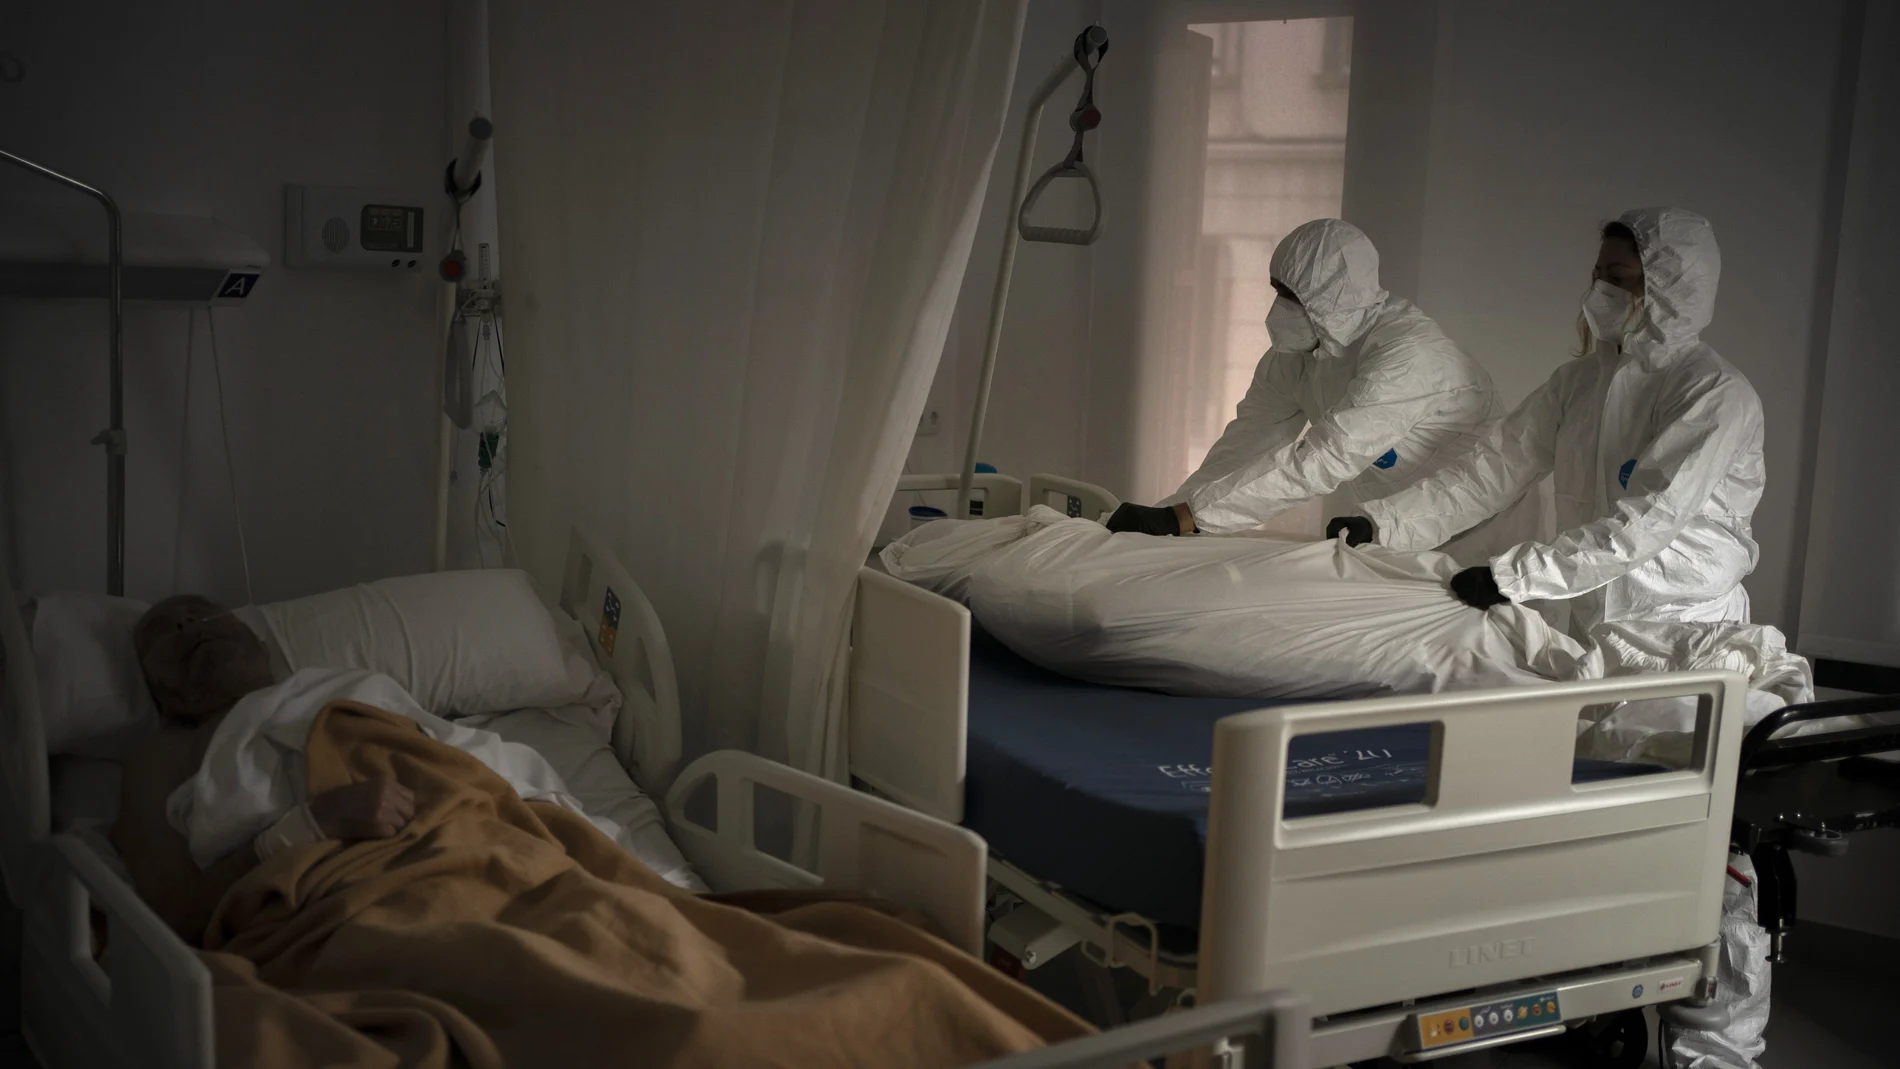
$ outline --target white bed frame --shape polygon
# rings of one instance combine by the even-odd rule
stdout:
[[[1170,958],[1143,917],[1106,915],[1033,876],[1034,858],[990,858],[990,877],[1035,912],[1002,917],[991,932],[999,945],[1035,968],[1079,940],[1097,961],[1134,968],[1158,987],[1197,989],[1202,1005],[1275,988],[1301,991],[1315,1017],[1310,1064],[1322,1066],[1381,1056],[1425,1060],[1563,1030],[1560,1024],[1444,1049],[1426,1049],[1431,1016],[1508,998],[1546,995],[1560,1003],[1562,1023],[1679,998],[1704,1000],[1710,991],[1747,683],[1739,674],[1696,672],[1511,689],[1274,708],[1225,718],[1217,724],[1199,953]],[[859,578],[850,678],[851,768],[855,781],[898,802],[952,823],[963,819],[970,616],[959,604],[866,567]],[[1287,747],[1296,735],[1420,722],[1436,725],[1429,803],[1289,820],[1279,816]],[[1608,702],[1692,695],[1701,707],[1694,758],[1684,770],[1573,786],[1574,727],[1581,709]]]
[[[1016,515],[1023,511],[1023,485],[1020,480],[999,473],[979,472],[972,479],[973,501],[983,502],[982,516]],[[959,477],[953,474],[907,474],[900,477],[896,494],[941,494],[948,491],[950,507],[943,510],[947,516],[954,510],[955,496],[959,489]]]
[[[1111,515],[1121,504],[1120,499],[1103,487],[1064,477],[1043,473],[1031,475],[1025,496],[1025,509],[1038,505],[1045,505],[1072,517],[1083,517],[1101,521]],[[999,510],[992,515],[1003,515]]]
[[[635,781],[651,794],[665,793],[670,829],[686,857],[719,889],[832,886],[874,893],[924,912],[958,945],[975,952],[981,945],[986,847],[981,837],[942,821],[742,752],[714,752],[675,774],[680,758],[679,711],[671,657],[656,613],[627,573],[598,540],[577,530],[572,539],[559,603],[587,626],[591,644],[622,689],[626,704],[612,734],[615,751]],[[0,871],[22,918],[22,1032],[46,1069],[113,1066],[147,1069],[210,1069],[215,1037],[209,974],[192,950],[170,931],[90,844],[72,835],[50,835],[49,768],[31,647],[13,591],[0,574],[0,671],[6,691],[0,710],[0,763],[4,764],[4,790],[0,790]],[[759,849],[753,837],[751,796],[762,784],[818,809],[822,849],[816,872],[802,870]],[[716,792],[718,820],[712,828],[686,819],[685,800],[706,783]],[[106,916],[112,940],[103,967],[92,955],[94,909]]]

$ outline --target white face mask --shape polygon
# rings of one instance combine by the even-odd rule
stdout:
[[[1602,280],[1596,280],[1582,300],[1582,312],[1593,335],[1600,341],[1620,342],[1627,331],[1636,325],[1637,298],[1627,291]]]
[[[1282,296],[1276,298],[1269,311],[1266,321],[1272,349],[1295,352],[1311,352],[1318,347],[1319,341],[1311,320],[1300,306]]]

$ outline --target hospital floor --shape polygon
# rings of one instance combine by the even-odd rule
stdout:
[[[1900,941],[1818,924],[1803,924],[1788,937],[1789,961],[1776,968],[1773,983],[1773,1008],[1763,1069],[1889,1069],[1900,1064],[1900,1035],[1894,1032],[1892,1015],[1900,1003]],[[0,895],[0,1069],[39,1069],[17,1032],[19,986],[18,917]],[[1501,1052],[1468,1056],[1437,1063],[1445,1069],[1585,1069],[1556,1050],[1528,1045]],[[1046,968],[1036,974],[1053,997],[1080,1006],[1072,969]]]

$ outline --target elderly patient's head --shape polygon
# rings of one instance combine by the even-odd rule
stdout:
[[[134,642],[141,666],[160,714],[173,721],[192,725],[227,711],[240,697],[273,683],[267,649],[259,637],[229,609],[198,595],[177,595],[157,603],[143,615],[135,627]]]

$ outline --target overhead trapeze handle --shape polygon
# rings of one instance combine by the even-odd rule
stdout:
[[[1102,221],[1102,202],[1097,180],[1088,166],[1080,160],[1065,160],[1043,174],[1025,197],[1019,209],[1017,223],[1020,236],[1024,241],[1090,245],[1096,239]],[[1092,218],[1086,228],[1076,228],[1036,225],[1029,221],[1030,212],[1042,193],[1057,179],[1079,179],[1086,182],[1093,204]]]
[[[1094,74],[1109,46],[1106,30],[1094,24],[1077,35],[1072,48],[1074,62],[1084,75],[1082,92],[1070,115],[1069,124],[1073,133],[1072,147],[1066,157],[1039,178],[1020,203],[1017,218],[1018,234],[1025,241],[1091,245],[1099,232],[1102,218],[1102,201],[1097,180],[1084,161],[1084,135],[1098,126],[1102,116],[1093,99]],[[1041,226],[1029,222],[1029,213],[1042,194],[1056,179],[1082,179],[1087,183],[1093,206],[1092,218],[1086,228]]]

